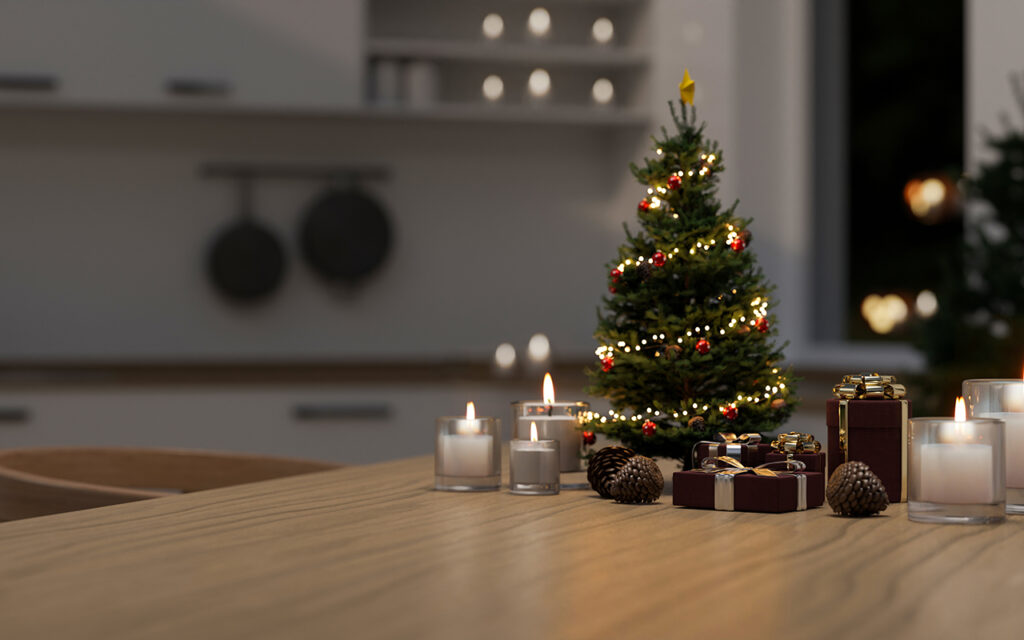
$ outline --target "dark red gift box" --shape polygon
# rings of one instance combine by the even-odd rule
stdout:
[[[848,461],[861,461],[868,465],[884,484],[890,503],[907,501],[907,419],[912,416],[910,401],[905,399],[857,399],[843,400],[834,398],[827,401],[828,451],[828,467],[830,475],[841,464]],[[845,403],[844,409],[846,424],[842,426],[841,403]],[[845,444],[841,435],[841,429],[846,431]]]
[[[730,456],[738,460],[746,466],[756,466],[764,463],[766,455],[773,450],[769,444],[743,444],[735,442],[731,443],[721,442],[712,444],[706,442],[697,444],[694,466],[699,467],[702,460],[709,457]]]
[[[675,472],[673,476],[673,504],[677,506],[706,509],[778,513],[800,510],[800,484],[804,484],[805,498],[803,508],[813,508],[823,505],[825,484],[823,473],[806,472],[782,474],[773,477],[756,475],[752,473],[728,474],[696,470]]]
[[[793,454],[793,459],[799,461],[803,462],[808,472],[815,472],[825,474],[827,470],[827,456],[823,451],[816,453],[801,453]],[[787,461],[787,454],[777,451],[773,451],[765,455],[764,463]]]

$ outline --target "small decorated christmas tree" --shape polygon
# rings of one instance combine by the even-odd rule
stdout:
[[[677,130],[672,136],[662,127],[660,138],[654,137],[654,157],[630,169],[647,191],[638,206],[640,230],[634,234],[626,227],[627,240],[609,266],[609,291],[596,333],[600,363],[588,370],[591,394],[609,398],[614,409],[606,415],[590,414],[586,429],[605,434],[646,455],[688,460],[693,445],[720,432],[762,432],[775,430],[791,415],[795,402],[792,373],[782,367],[782,347],[776,344],[769,285],[748,248],[751,238],[747,220],[735,217],[736,204],[724,209],[716,197],[718,173],[725,169],[718,143],[704,138],[704,124],[698,126],[693,102],[694,84],[686,70],[680,89],[679,111],[669,102]]]

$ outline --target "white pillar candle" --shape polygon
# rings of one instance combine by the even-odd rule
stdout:
[[[1006,488],[1024,488],[1024,413],[1000,412],[980,413],[976,417],[999,419],[1005,421],[1005,449],[1006,471]]]
[[[481,430],[478,426],[475,433],[460,433],[442,436],[443,463],[442,473],[447,476],[488,476],[494,474],[492,453],[494,444],[492,436],[477,433]],[[467,422],[479,422],[475,420]]]
[[[994,502],[993,483],[992,447],[984,444],[935,443],[920,445],[920,497],[921,501],[945,504],[988,504]]]

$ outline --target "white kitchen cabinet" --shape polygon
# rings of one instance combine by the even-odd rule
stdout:
[[[176,107],[224,105],[240,108],[343,108],[357,105],[361,99],[363,66],[362,57],[363,5],[361,1],[305,0],[180,0],[173,2],[138,0],[0,0],[0,102],[35,104],[46,102],[76,106],[161,106]],[[45,87],[45,79],[53,79],[52,91]]]
[[[522,399],[527,391],[498,384],[447,383],[374,386],[183,386],[124,388],[97,387],[6,390],[0,393],[0,448],[39,446],[129,446],[193,448],[282,455],[349,463],[363,463],[433,453],[436,416],[462,414],[467,400],[474,400],[479,415],[495,415],[501,419],[506,439],[509,435],[510,401]]]

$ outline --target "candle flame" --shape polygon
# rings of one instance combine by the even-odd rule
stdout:
[[[538,435],[537,426],[535,422],[531,422],[531,441],[534,442],[538,441]]]
[[[474,403],[471,401],[467,402],[466,409],[466,420],[474,420],[476,417],[475,407]]]
[[[543,397],[545,404],[553,404],[555,401],[555,392],[552,378],[549,372],[545,374],[543,385]]]
[[[956,422],[966,422],[966,410],[965,403],[963,397],[958,397],[956,401],[955,407],[954,418]]]

